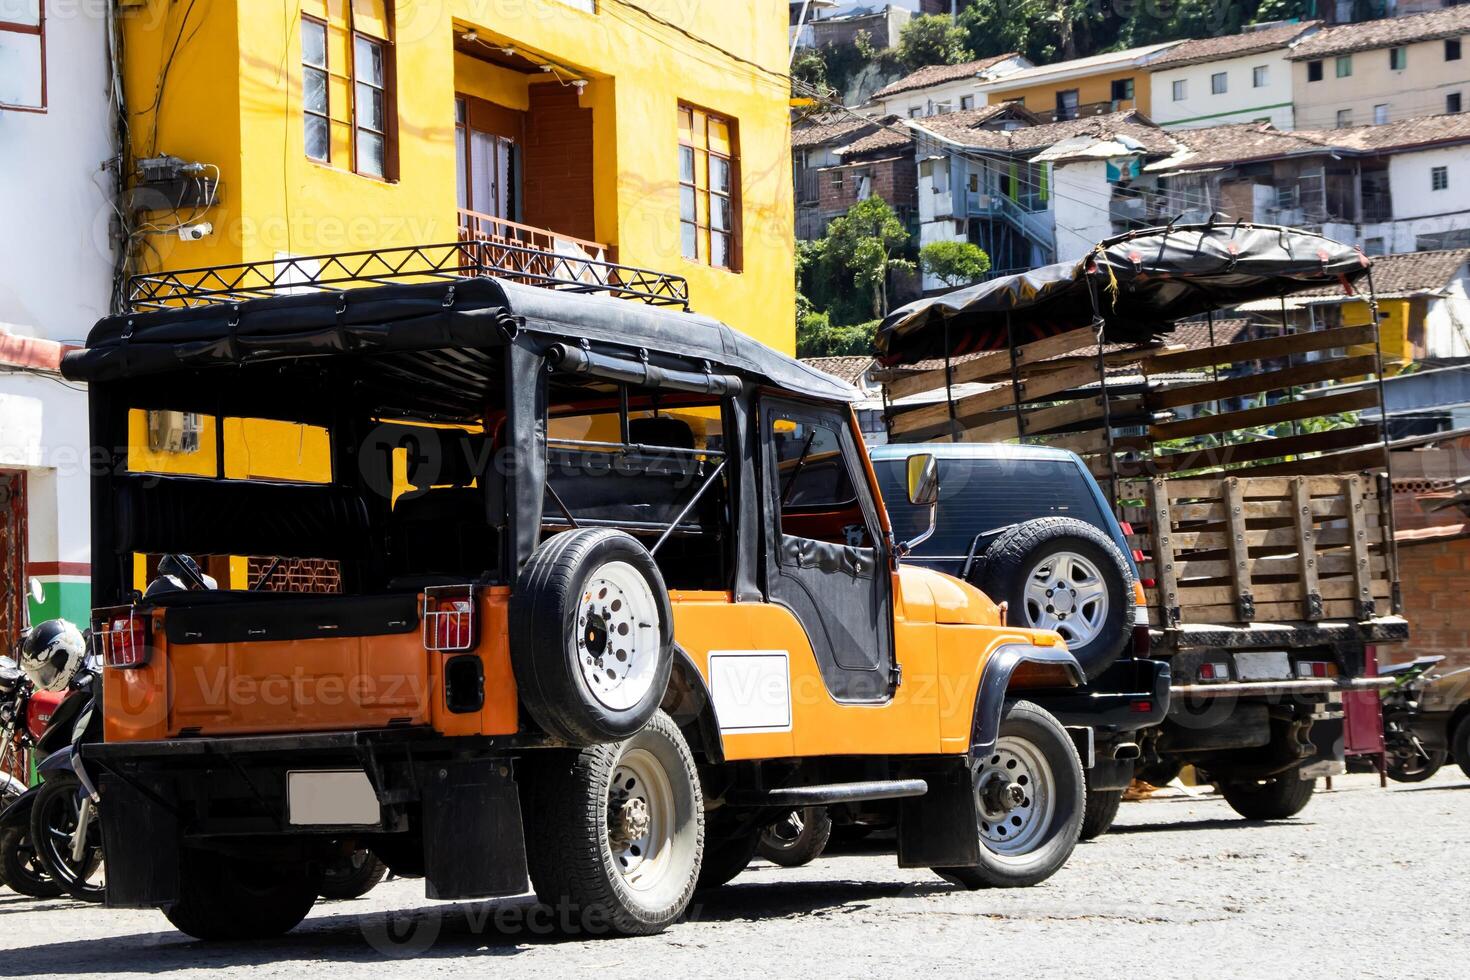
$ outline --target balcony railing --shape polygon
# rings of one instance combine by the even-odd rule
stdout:
[[[136,275],[129,282],[129,309],[134,312],[235,303],[275,295],[348,289],[388,283],[417,282],[466,277],[491,277],[540,287],[632,299],[659,306],[689,307],[687,280],[680,276],[606,261],[607,246],[468,211],[462,215],[459,242],[378,249]]]

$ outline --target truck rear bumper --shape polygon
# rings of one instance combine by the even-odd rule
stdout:
[[[526,864],[518,789],[508,748],[488,739],[450,739],[422,730],[174,740],[87,746],[83,757],[98,775],[108,867],[108,904],[114,907],[154,907],[175,901],[179,886],[179,852],[183,848],[249,853],[263,851],[311,862],[347,841],[376,850],[402,873],[423,873],[430,898],[474,898],[518,893],[526,888]],[[291,773],[359,773],[366,777],[377,803],[377,822],[340,825],[304,823],[291,812]]]
[[[1175,685],[1171,689],[1172,696],[1207,697],[1255,697],[1300,694],[1327,694],[1358,690],[1382,690],[1392,686],[1393,678],[1372,677],[1368,678],[1322,678],[1244,682],[1204,683]]]
[[[1292,648],[1355,643],[1383,643],[1406,641],[1409,637],[1408,622],[1402,616],[1385,616],[1359,622],[1338,620],[1312,622],[1250,623],[1238,625],[1218,625],[1190,624],[1174,629],[1150,631],[1151,648],[1161,651],[1196,649],[1269,648]]]

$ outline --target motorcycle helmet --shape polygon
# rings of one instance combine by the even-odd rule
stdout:
[[[65,691],[85,662],[87,644],[78,628],[66,620],[58,619],[41,623],[33,628],[22,644],[20,666],[37,690],[51,692]]]

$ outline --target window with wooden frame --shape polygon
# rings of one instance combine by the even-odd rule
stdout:
[[[739,271],[740,198],[739,193],[737,128],[734,120],[682,103],[678,106],[681,251],[684,258],[733,271]]]
[[[392,5],[385,0],[304,0],[301,23],[303,107],[306,156],[315,161],[341,167],[374,179],[393,180],[397,178],[397,130]]]
[[[43,113],[47,106],[45,0],[0,0],[0,108]]]

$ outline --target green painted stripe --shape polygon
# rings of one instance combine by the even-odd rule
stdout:
[[[91,611],[90,596],[90,583],[86,581],[63,581],[47,580],[43,578],[44,599],[40,604],[28,599],[31,623],[38,623],[55,618],[65,618],[83,629],[89,624]]]
[[[1291,102],[1282,103],[1224,112],[1185,118],[1161,123],[1159,125],[1166,127],[1191,122],[1272,110],[1292,106]]]

